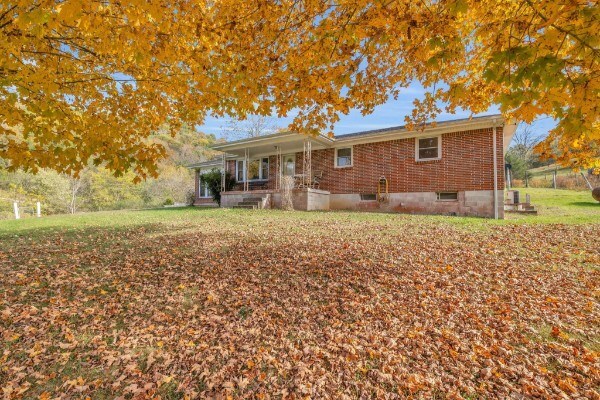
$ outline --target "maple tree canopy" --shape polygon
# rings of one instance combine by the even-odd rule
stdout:
[[[35,171],[44,166],[74,175],[91,160],[118,173],[132,168],[140,178],[156,174],[156,161],[166,154],[161,146],[147,139],[151,133],[167,126],[174,134],[182,124],[201,125],[206,116],[297,115],[289,129],[309,134],[330,129],[340,114],[355,108],[367,114],[414,81],[421,83],[429,92],[417,101],[409,122],[417,125],[436,116],[442,106],[450,113],[460,107],[478,114],[496,103],[506,117],[529,122],[545,114],[558,120],[558,124],[538,150],[544,154],[555,153],[561,163],[577,167],[600,167],[600,100],[600,17],[597,2],[577,0],[562,2],[551,0],[362,1],[291,0],[246,2],[234,0],[104,1],[3,0],[0,6],[0,158],[7,160],[10,167]]]

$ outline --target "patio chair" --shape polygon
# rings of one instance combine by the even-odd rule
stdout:
[[[320,185],[320,181],[322,180],[323,175],[323,171],[321,170],[316,170],[318,171],[314,171],[313,174],[312,181],[310,186],[315,189],[319,189]]]

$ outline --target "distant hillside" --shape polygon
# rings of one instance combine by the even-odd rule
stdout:
[[[174,138],[167,134],[152,135],[150,139],[163,145],[167,148],[168,157],[160,162],[158,179],[149,178],[138,184],[133,183],[134,173],[130,171],[119,177],[114,176],[104,168],[91,165],[82,172],[78,180],[51,170],[42,169],[36,174],[27,173],[22,171],[8,172],[4,161],[0,159],[0,219],[14,218],[13,203],[17,201],[23,217],[31,217],[34,213],[34,208],[37,201],[41,202],[43,215],[87,211],[157,207],[167,204],[178,203],[188,203],[192,201],[194,186],[194,174],[185,166],[206,160],[214,156],[215,152],[207,147],[218,141],[214,135],[209,135],[189,129],[183,129]]]
[[[152,140],[164,145],[167,149],[169,157],[165,162],[175,165],[181,165],[183,166],[207,160],[213,157],[217,153],[207,147],[219,141],[213,134],[207,134],[188,128],[183,128],[175,137],[165,134],[157,134],[152,136]]]

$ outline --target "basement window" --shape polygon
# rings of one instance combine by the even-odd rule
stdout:
[[[373,201],[377,199],[376,196],[376,194],[360,194],[360,197],[361,201]]]
[[[458,199],[458,192],[438,192],[437,195],[437,200],[440,201],[457,201]]]

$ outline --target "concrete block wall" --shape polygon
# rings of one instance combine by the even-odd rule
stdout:
[[[360,194],[330,194],[330,209],[365,210],[388,212],[396,212],[416,214],[431,214],[486,217],[494,218],[493,197],[493,190],[485,190],[483,191],[458,191],[458,200],[452,201],[445,201],[437,200],[437,192],[390,193],[388,200],[384,202],[370,201],[361,201]],[[499,191],[499,217],[503,219],[502,194]]]

